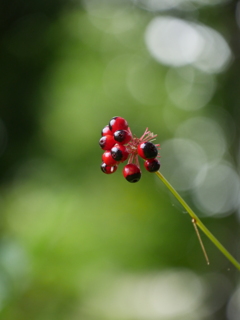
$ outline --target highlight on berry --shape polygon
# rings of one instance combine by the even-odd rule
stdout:
[[[138,182],[141,178],[141,172],[139,160],[139,156],[145,160],[144,165],[145,169],[149,172],[155,172],[160,169],[159,154],[159,144],[154,144],[153,142],[157,136],[151,132],[147,128],[141,137],[139,138],[132,134],[131,130],[126,120],[122,117],[116,116],[111,119],[108,125],[103,128],[101,132],[101,137],[99,141],[99,145],[103,150],[101,169],[104,174],[113,174],[117,169],[119,164],[127,161],[127,163],[124,167],[122,172],[125,179],[129,182],[133,183]]]

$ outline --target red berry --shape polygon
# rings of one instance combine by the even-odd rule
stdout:
[[[128,158],[129,154],[129,153],[126,147],[122,145],[118,144],[115,144],[113,148],[111,150],[111,154],[114,160],[119,161],[123,162],[124,161]]]
[[[103,173],[107,174],[111,174],[115,172],[117,169],[117,165],[112,166],[108,166],[106,163],[102,163],[101,165],[101,169]]]
[[[99,141],[99,144],[102,149],[105,150],[109,150],[115,145],[116,141],[115,141],[113,136],[111,135],[105,135],[107,136],[103,136]]]
[[[127,164],[123,169],[123,174],[126,180],[132,183],[138,182],[139,181],[141,177],[141,173],[140,169],[137,165],[133,164]]]
[[[158,154],[158,150],[156,146],[153,143],[149,142],[141,142],[138,146],[138,152],[139,156],[143,158],[144,159],[154,159]]]
[[[128,128],[128,124],[126,120],[124,118],[120,117],[113,117],[110,121],[109,123],[109,127],[112,132],[113,133],[118,130],[126,130]]]
[[[144,164],[145,168],[150,172],[155,172],[159,170],[160,168],[160,163],[156,158],[154,159],[150,159],[145,161]]]
[[[117,163],[117,162],[112,156],[111,151],[105,151],[102,156],[102,160],[105,164],[110,166],[118,164]]]
[[[114,132],[114,139],[118,142],[122,144],[127,144],[132,138],[131,134],[126,130],[119,130]]]
[[[112,135],[113,135],[108,125],[104,127],[101,132],[101,136]]]

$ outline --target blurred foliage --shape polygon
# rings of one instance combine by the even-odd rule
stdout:
[[[161,157],[163,173],[172,181],[215,236],[239,259],[239,196],[239,58],[240,20],[238,7],[234,1],[216,1],[211,5],[202,5],[197,1],[172,1],[172,7],[162,11],[148,8],[146,4],[158,2],[144,1],[25,1],[1,1],[0,15],[1,117],[0,121],[1,187],[0,290],[0,315],[4,320],[27,319],[124,319],[185,319],[234,320],[240,318],[238,276],[237,272],[209,241],[202,237],[212,264],[207,266],[189,218],[154,175],[144,172],[141,181],[135,185],[126,183],[119,169],[113,176],[104,176],[100,170],[101,151],[98,145],[101,130],[113,116],[119,115],[126,118],[132,130],[137,136],[141,136],[146,126],[158,136],[158,142],[162,144]],[[230,46],[233,58],[220,73],[206,72],[188,65],[176,67],[155,60],[146,44],[146,28],[155,16],[165,15],[202,23],[218,31]],[[210,171],[212,186],[201,185],[205,169]],[[231,175],[218,180],[220,168],[228,169]],[[227,191],[232,198],[214,211]],[[216,196],[214,204],[207,194]],[[201,203],[202,195],[206,196],[206,203]],[[208,208],[212,209],[211,216],[207,215]]]

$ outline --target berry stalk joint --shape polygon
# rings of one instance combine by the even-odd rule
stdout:
[[[160,163],[158,159],[159,155],[159,144],[154,144],[155,137],[158,136],[150,132],[147,128],[142,136],[138,138],[132,134],[131,130],[126,120],[121,117],[113,117],[108,124],[102,129],[101,136],[99,143],[100,146],[104,151],[102,158],[101,170],[106,174],[111,174],[116,171],[120,163],[127,162],[123,169],[123,175],[128,182],[134,183],[139,181],[141,177],[141,171],[139,161],[139,156],[145,160],[144,166],[148,172],[157,172],[160,167]]]

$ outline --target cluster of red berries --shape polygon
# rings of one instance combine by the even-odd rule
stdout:
[[[141,172],[138,157],[139,156],[145,160],[144,165],[148,172],[157,172],[160,167],[160,163],[158,159],[158,150],[159,144],[153,144],[152,142],[157,135],[155,135],[146,129],[142,137],[138,138],[133,136],[127,122],[123,117],[114,117],[110,120],[109,125],[104,127],[101,133],[102,136],[99,142],[100,147],[105,151],[102,156],[102,161],[101,170],[106,174],[113,174],[117,169],[119,164],[127,160],[128,159],[127,165],[124,166],[123,170],[123,174],[127,181],[134,183],[140,180],[141,176]]]

